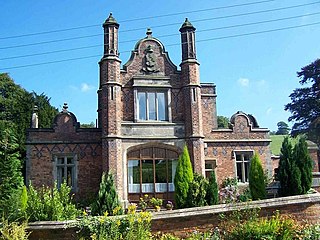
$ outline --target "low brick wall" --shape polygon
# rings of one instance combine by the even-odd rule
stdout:
[[[152,231],[155,232],[161,231],[162,232],[174,232],[179,235],[184,232],[192,230],[194,228],[201,230],[213,228],[219,225],[220,220],[219,215],[222,213],[227,214],[235,210],[238,210],[250,208],[261,208],[260,216],[262,217],[271,216],[276,210],[280,210],[280,214],[288,214],[290,215],[299,221],[303,222],[307,221],[310,223],[320,223],[320,193],[316,194],[303,195],[278,198],[249,202],[233,204],[224,204],[212,206],[176,210],[169,212],[154,213],[152,219]]]
[[[235,210],[238,210],[250,208],[261,208],[261,216],[271,216],[276,210],[280,210],[280,214],[289,214],[302,223],[306,221],[310,223],[320,223],[320,193],[296,196],[270,199],[236,204],[224,204],[212,206],[192,208],[168,211],[162,211],[157,213],[153,213],[152,220],[152,232],[173,232],[178,235],[183,235],[184,232],[189,231],[195,228],[204,230],[216,227],[220,223],[219,214],[223,213],[227,214]],[[76,229],[72,228],[66,228],[66,225],[73,221],[67,221],[63,222],[42,222],[30,223],[28,228],[31,233],[29,239],[36,240],[49,240],[53,239],[66,240],[77,239]]]

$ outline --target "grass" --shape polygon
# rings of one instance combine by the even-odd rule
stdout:
[[[287,135],[270,135],[271,142],[270,147],[270,149],[273,155],[280,155],[280,151],[282,144],[282,143],[284,139]],[[296,138],[289,138],[293,146],[297,141]]]

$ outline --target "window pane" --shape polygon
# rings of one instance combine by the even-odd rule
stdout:
[[[67,177],[66,175],[67,179],[65,180],[68,186],[72,187],[73,186],[72,171],[72,167],[67,167]]]
[[[166,183],[167,181],[167,173],[166,164],[166,160],[156,160],[155,163],[155,175],[156,173],[155,179],[156,177],[155,182],[158,183]]]
[[[64,164],[64,158],[62,157],[63,158],[58,158],[57,160],[57,164]]]
[[[60,188],[61,184],[63,181],[64,171],[63,173],[64,168],[62,167],[57,167],[57,180],[56,178],[57,183],[57,187]]]
[[[147,93],[148,97],[148,108],[149,114],[148,119],[151,120],[156,120],[156,102],[155,93],[153,92],[149,92]]]
[[[140,192],[140,161],[138,160],[129,160],[128,163],[128,179],[129,189],[129,193],[135,193]]]
[[[245,170],[245,182],[249,182],[249,162],[245,162],[244,164]]]
[[[163,93],[157,93],[158,109],[158,120],[162,121],[165,120],[166,120],[166,109],[165,94]]]
[[[68,157],[67,160],[67,164],[73,164],[73,158],[72,157]]]
[[[178,162],[177,160],[169,160],[168,163],[168,181],[169,183],[173,183],[175,174],[176,173],[176,169]]]
[[[153,166],[153,161],[151,160],[143,160],[142,163],[142,192],[154,192],[154,183]]]
[[[139,111],[138,115],[139,113],[138,119],[142,120],[146,120],[146,94],[143,92],[139,92],[138,95],[138,105]]]
[[[237,176],[238,182],[242,182],[242,163],[241,162],[237,162],[236,164],[237,170]]]

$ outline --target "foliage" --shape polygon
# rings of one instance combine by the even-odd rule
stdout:
[[[9,223],[8,220],[3,220],[0,224],[0,240],[27,240],[30,233],[27,233],[26,229],[27,227],[27,222],[20,223],[16,222],[13,222]]]
[[[280,182],[280,192],[279,192],[281,196],[288,196],[293,195],[304,194],[308,192],[311,187],[312,181],[312,173],[313,163],[308,152],[307,144],[304,138],[301,136],[293,148],[287,136],[283,142],[281,150],[280,160],[279,165],[278,174],[276,177]]]
[[[114,182],[114,179],[112,173],[105,173],[105,171],[102,175],[100,186],[98,194],[97,199],[93,204],[92,207],[92,211],[93,215],[103,215],[107,211],[109,215],[113,215],[113,209],[120,206],[120,202],[118,196]],[[122,210],[118,212],[118,214],[122,214]]]
[[[279,195],[282,196],[287,196],[300,194],[302,190],[301,183],[301,173],[294,159],[293,154],[293,150],[291,142],[290,142],[288,137],[285,137],[285,138],[282,144],[279,164],[278,173],[276,177],[280,182],[280,186]]]
[[[236,240],[240,239],[245,240],[258,239],[279,239],[286,240],[299,239],[298,237],[299,229],[299,225],[292,219],[288,217],[284,216],[280,216],[278,212],[274,216],[269,219],[266,218],[254,219],[247,221],[242,224],[235,224],[233,228],[229,232],[225,238],[225,239],[230,240]]]
[[[146,210],[149,204],[149,200],[150,200],[148,195],[146,194],[142,197],[140,197],[139,202],[139,207],[144,211]]]
[[[293,121],[295,122],[292,129],[292,134],[297,135],[303,133],[309,133],[310,140],[317,142],[318,146],[320,144],[319,139],[320,141],[319,135],[320,127],[319,123],[320,113],[320,103],[319,99],[320,83],[320,59],[318,59],[313,62],[305,67],[301,68],[301,71],[297,72],[297,75],[300,79],[299,83],[302,85],[307,85],[307,87],[297,88],[290,94],[291,102],[285,105],[285,110],[290,111],[292,115],[289,117],[289,121]],[[310,134],[312,129],[317,134]],[[319,124],[311,124],[315,122]]]
[[[34,92],[30,93],[18,85],[10,78],[8,74],[4,73],[0,73],[0,121],[5,121],[11,123],[11,128],[15,130],[20,153],[23,158],[25,155],[26,129],[30,127],[30,121],[32,114],[33,109],[36,104],[38,107],[39,127],[51,127],[54,116],[58,113],[58,110],[50,105],[50,99],[44,93],[40,94],[40,95]]]
[[[89,232],[90,238],[93,240],[99,239],[100,240],[107,240],[111,239],[116,240],[130,240],[151,239],[150,225],[151,219],[151,215],[149,212],[131,213],[123,216],[109,217],[107,213],[102,216],[89,216],[76,220],[75,226],[81,229],[81,233],[85,235]]]
[[[92,122],[88,124],[84,123],[83,122],[80,126],[80,128],[95,128],[95,124],[96,123]]]
[[[320,238],[320,225],[318,224],[311,224],[313,225],[308,225],[303,228],[301,235],[302,235],[304,240],[319,240]]]
[[[239,192],[237,179],[235,178],[227,178],[223,181],[222,186],[222,187],[219,192],[219,198],[221,203],[232,203],[237,202],[240,195]]]
[[[228,118],[224,116],[217,116],[218,129],[219,128],[228,128],[229,126],[229,122],[230,124],[229,118]]]
[[[251,195],[253,200],[263,199],[266,198],[266,190],[264,173],[259,155],[255,153],[251,160],[250,164],[249,175],[249,186]]]
[[[38,190],[34,189],[30,184],[28,191],[28,199],[26,211],[30,221],[50,221],[65,220],[74,219],[81,213],[76,208],[76,206],[72,203],[73,197],[70,192],[71,192],[71,188],[64,183],[62,183],[59,190],[56,183],[53,188],[43,187]]]
[[[15,213],[17,209],[12,209],[11,206],[15,206],[19,205],[19,197],[23,184],[23,180],[21,172],[21,163],[19,159],[19,156],[17,140],[12,130],[9,128],[11,124],[7,122],[0,121],[0,215],[7,217],[12,214],[16,214]]]
[[[177,208],[182,208],[187,207],[187,200],[188,196],[189,186],[193,179],[193,174],[192,167],[189,154],[188,151],[187,146],[184,146],[183,152],[179,157],[178,164],[176,170],[174,181],[175,189],[175,201]]]
[[[162,199],[153,197],[153,198],[150,199],[150,203],[154,208],[159,209],[160,209],[163,203],[163,200]]]
[[[277,123],[278,130],[277,130],[275,134],[278,135],[288,135],[290,130],[290,129],[288,125],[288,124],[283,121],[281,121]]]
[[[311,188],[312,182],[312,174],[313,162],[309,154],[308,149],[307,143],[303,137],[300,137],[298,143],[294,146],[293,153],[293,157],[295,160],[299,169],[300,169],[301,177],[301,186],[302,190],[301,192],[302,194],[306,194],[309,189]]]
[[[192,181],[189,186],[187,202],[187,207],[196,207],[205,206],[206,204],[206,194],[208,183],[208,182],[202,175],[195,173]]]
[[[218,190],[218,185],[216,181],[216,178],[215,173],[213,170],[210,175],[206,191],[206,201],[208,205],[214,205],[218,204],[219,200]]]

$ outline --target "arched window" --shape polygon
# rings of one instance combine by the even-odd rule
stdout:
[[[142,194],[149,193],[155,193],[174,192],[174,184],[173,184],[176,168],[178,161],[178,153],[173,150],[160,147],[152,147],[148,146],[148,147],[141,148],[134,150],[128,152],[128,193],[138,193]]]

